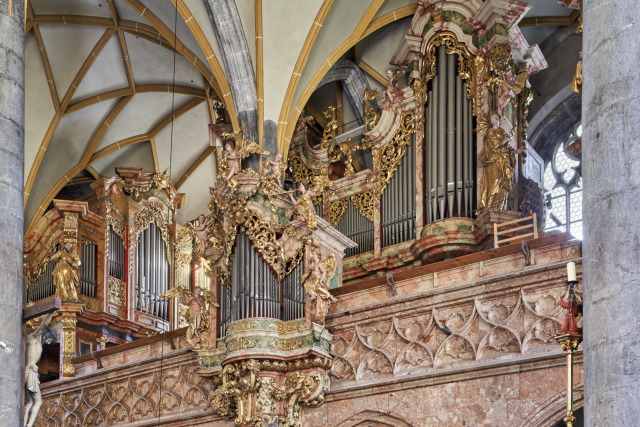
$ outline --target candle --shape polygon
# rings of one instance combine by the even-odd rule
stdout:
[[[567,269],[568,281],[577,281],[576,276],[576,271],[575,262],[571,262],[567,264]]]

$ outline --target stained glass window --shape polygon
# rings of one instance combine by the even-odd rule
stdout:
[[[544,177],[545,196],[547,209],[545,215],[545,231],[559,230],[563,232],[568,231],[578,239],[582,239],[583,234],[582,213],[581,145],[582,126],[579,122],[575,127],[572,133],[566,141],[562,141],[555,147],[552,158],[546,165]]]

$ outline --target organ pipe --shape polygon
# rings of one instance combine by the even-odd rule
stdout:
[[[353,256],[373,250],[374,240],[374,223],[362,215],[355,206],[351,200],[349,200],[347,208],[343,214],[341,219],[336,228],[347,237],[357,243],[356,248],[349,248],[345,250],[345,257]]]
[[[473,128],[472,101],[466,98],[467,85],[457,73],[456,63],[458,54],[446,54],[446,47],[442,46],[438,49],[437,62],[437,72],[432,80],[425,109],[425,188],[425,225],[441,219],[457,216],[472,217],[473,196],[475,183],[474,175]]]

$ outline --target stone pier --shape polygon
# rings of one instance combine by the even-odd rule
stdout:
[[[12,0],[12,16],[10,16],[9,1],[5,0],[0,3],[0,201],[0,326],[0,340],[13,350],[10,354],[0,348],[0,426],[20,426],[20,410],[23,397],[21,390],[22,377],[21,366],[23,357],[22,344],[22,310],[23,288],[22,270],[23,260],[23,220],[24,118],[25,99],[24,94],[24,0]],[[43,96],[50,97],[46,92]]]
[[[584,196],[583,204],[584,226],[583,261],[584,307],[585,424],[590,427],[610,425],[637,425],[640,418],[640,317],[638,312],[640,305],[640,185],[640,44],[640,3],[636,0],[584,0],[583,77],[583,160]]]

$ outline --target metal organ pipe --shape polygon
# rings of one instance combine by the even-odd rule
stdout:
[[[455,60],[456,55],[451,54],[447,56],[447,183],[446,187],[448,203],[447,209],[449,216],[454,216],[453,207],[456,182],[455,181],[455,95],[455,79],[456,75]]]
[[[433,80],[433,93],[431,111],[431,121],[432,125],[431,134],[431,145],[432,145],[430,166],[431,170],[431,176],[432,198],[431,196],[432,221],[438,220],[437,202],[439,190],[438,187],[437,163],[438,155],[438,143],[437,139],[438,135],[437,129],[438,125],[438,117],[437,113],[438,109],[439,87],[438,88],[439,76],[436,75]]]
[[[462,80],[460,76],[456,74],[455,78],[456,82],[456,101],[455,118],[456,122],[455,131],[455,150],[456,154],[455,159],[455,175],[454,190],[456,195],[457,217],[463,216],[461,207],[462,203],[462,191],[463,187],[462,176],[462,161],[463,157],[462,146],[462,111],[463,103]]]
[[[444,46],[440,46],[438,60],[439,82],[438,129],[438,194],[440,218],[445,217],[445,205],[447,188],[446,177],[446,115],[447,111],[446,106],[446,87],[448,71],[447,69],[446,52]]]

